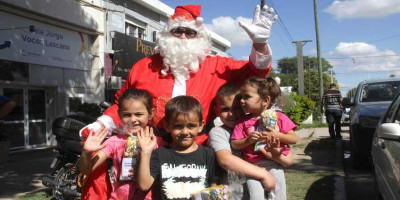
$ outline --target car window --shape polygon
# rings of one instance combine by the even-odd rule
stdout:
[[[398,107],[396,116],[394,120],[394,123],[399,124],[400,124],[400,110],[399,109],[400,107]],[[400,99],[399,97],[398,99]],[[398,100],[397,102],[399,102]]]
[[[400,81],[389,81],[387,82],[369,83],[363,85],[360,94],[360,102],[371,102],[388,101],[392,101],[399,92],[400,90]]]
[[[399,113],[400,106],[399,108],[400,102],[400,95],[398,95],[397,98],[391,105],[388,109],[387,113],[384,119],[383,118],[383,123],[391,123],[394,115],[396,115],[396,117],[394,119],[396,123],[399,123],[400,119],[400,111]]]

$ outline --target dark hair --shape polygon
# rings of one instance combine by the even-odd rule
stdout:
[[[336,85],[335,83],[331,83],[329,87],[330,89],[337,86]]]
[[[237,94],[240,90],[240,89],[236,84],[229,82],[227,82],[218,89],[216,93],[217,101],[222,98]]]
[[[178,96],[173,98],[168,101],[165,107],[165,122],[170,123],[170,120],[176,119],[179,115],[183,114],[184,115],[188,115],[191,113],[196,113],[198,116],[200,124],[202,122],[203,114],[203,110],[201,105],[199,101],[192,97],[188,96]]]
[[[118,102],[118,107],[120,111],[121,109],[121,107],[124,101],[130,99],[141,100],[142,102],[145,106],[148,112],[151,113],[153,108],[153,99],[151,95],[145,90],[138,89],[134,89],[130,88],[132,89],[128,89],[119,97]]]
[[[274,79],[270,77],[266,78],[262,77],[256,77],[254,76],[249,78],[242,84],[245,85],[247,84],[257,89],[257,93],[263,98],[266,98],[268,95],[271,99],[271,106],[277,99],[281,94],[281,91],[279,86]]]

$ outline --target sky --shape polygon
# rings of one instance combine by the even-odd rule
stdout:
[[[400,0],[342,0],[338,1],[326,0],[318,0],[318,6],[319,36],[321,57],[327,59],[333,67],[334,76],[337,80],[343,96],[346,96],[348,90],[357,86],[359,82],[369,79],[388,78],[391,74],[400,77]],[[269,43],[272,51],[273,61],[272,66],[276,67],[278,60],[285,57],[297,57],[294,41],[313,40],[303,45],[303,55],[317,57],[317,51],[316,36],[313,0],[265,0],[266,5],[274,8],[275,12],[279,16],[279,20],[273,25]],[[198,4],[202,6],[201,14],[204,19],[204,23],[209,29],[222,36],[231,42],[231,47],[227,52],[237,59],[248,59],[252,42],[237,22],[251,23],[256,5],[260,4],[261,0],[161,0],[174,9],[177,5]]]

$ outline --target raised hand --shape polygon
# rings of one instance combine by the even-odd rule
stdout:
[[[273,8],[269,8],[265,5],[260,14],[260,7],[258,4],[255,9],[253,20],[252,24],[244,24],[240,22],[239,23],[239,24],[248,34],[254,43],[267,43],[268,39],[269,39],[272,26],[272,25],[277,21],[278,17],[276,14],[273,18],[272,15],[274,11]]]
[[[108,134],[108,130],[105,128],[100,128],[97,132],[91,131],[90,132],[86,141],[83,148],[83,151],[88,152],[92,152],[97,151],[105,147],[106,145],[107,144],[102,144],[103,140],[105,139]]]
[[[156,145],[156,137],[153,132],[153,128],[146,126],[144,129],[142,128],[137,135],[141,149],[142,153],[151,153],[154,148]]]

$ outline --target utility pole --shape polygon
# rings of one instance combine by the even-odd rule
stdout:
[[[298,75],[298,91],[300,96],[304,96],[304,74],[303,59],[303,55],[302,48],[307,42],[311,42],[313,40],[305,40],[303,41],[295,41],[291,42],[296,44],[297,54]]]
[[[265,0],[261,0],[261,6],[260,4],[262,10],[262,8],[263,8],[265,4]]]
[[[320,53],[320,49],[319,34],[318,14],[317,0],[313,0],[314,4],[314,9],[315,27],[316,35],[317,53],[318,67],[320,86],[320,98],[318,104],[318,110],[320,111],[321,106],[321,102],[323,94],[323,86],[322,69],[322,65]],[[324,113],[320,112],[320,123],[324,122],[323,121],[323,114]]]

